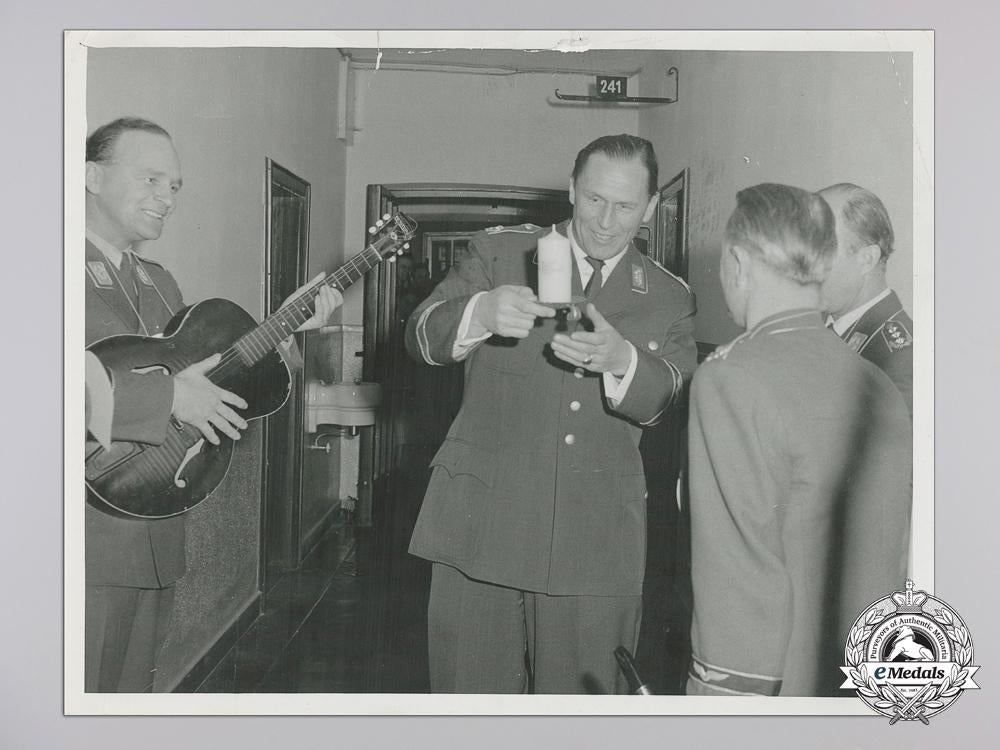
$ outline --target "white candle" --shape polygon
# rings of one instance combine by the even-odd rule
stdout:
[[[569,239],[557,232],[554,225],[549,233],[539,239],[537,249],[538,271],[538,297],[540,302],[558,303],[571,301],[572,293],[572,283],[573,259]]]

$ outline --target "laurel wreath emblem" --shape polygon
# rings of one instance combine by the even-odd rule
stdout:
[[[946,700],[955,698],[961,691],[970,673],[973,651],[968,631],[946,607],[940,607],[934,610],[934,618],[944,629],[954,646],[956,660],[940,685],[930,683],[918,701],[910,707],[911,716],[902,718],[915,718],[924,709],[936,710],[944,707]],[[845,654],[850,676],[859,694],[878,710],[890,710],[903,707],[908,702],[898,694],[891,691],[885,686],[879,686],[868,672],[867,666],[864,662],[864,646],[885,613],[882,609],[876,608],[868,613],[864,619],[855,623],[850,632]]]

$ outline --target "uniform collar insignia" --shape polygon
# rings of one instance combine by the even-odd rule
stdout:
[[[144,285],[152,287],[154,285],[152,280],[143,266],[141,262],[134,262],[133,266],[135,273],[138,278]]]
[[[103,288],[112,288],[114,284],[106,266],[103,260],[87,261],[86,266],[89,275],[95,286]]]
[[[856,332],[851,335],[847,341],[847,345],[855,352],[860,352],[868,338],[864,333]]]
[[[644,265],[639,261],[633,261],[631,267],[632,290],[637,293],[644,294],[648,292],[647,280]]]
[[[910,334],[902,323],[898,321],[889,321],[882,327],[882,335],[890,351],[897,351],[906,348],[912,344],[912,338]]]

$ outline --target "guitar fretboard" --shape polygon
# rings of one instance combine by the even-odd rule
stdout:
[[[315,311],[315,300],[322,286],[330,286],[342,292],[382,261],[381,247],[392,242],[391,238],[384,238],[377,243],[369,245],[360,253],[314,286],[306,289],[296,297],[292,299],[255,329],[238,339],[233,345],[230,351],[238,355],[245,365],[250,366],[271,352],[300,326],[312,317]]]

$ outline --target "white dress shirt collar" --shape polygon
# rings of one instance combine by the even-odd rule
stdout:
[[[567,233],[580,275],[583,287],[586,287],[589,280],[593,272],[593,266],[586,260],[587,256],[585,252],[581,249],[574,237],[572,229],[572,221],[567,226]],[[602,287],[607,281],[616,266],[622,259],[630,243],[614,256],[605,260],[602,269]]]
[[[888,287],[864,304],[850,311],[839,318],[833,321],[833,329],[839,336],[843,336],[851,327],[861,319],[864,314],[882,300],[889,296],[891,291]]]

